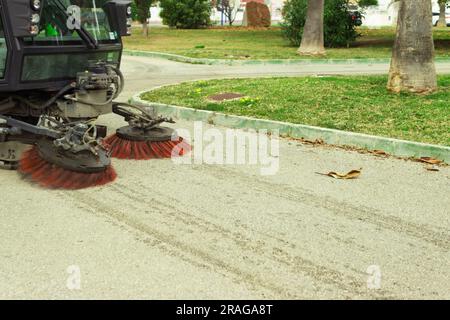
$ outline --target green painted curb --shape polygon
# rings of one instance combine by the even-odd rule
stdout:
[[[151,108],[153,113],[176,119],[195,121],[202,121],[211,124],[238,129],[265,129],[269,131],[278,130],[280,135],[295,138],[302,138],[310,140],[322,139],[326,144],[356,147],[371,150],[382,150],[389,154],[401,157],[412,157],[416,158],[425,157],[432,157],[450,163],[450,147],[395,139],[364,134],[298,124],[252,118],[248,117],[224,114],[210,111],[149,102],[141,99],[141,95],[149,91],[145,91],[138,94],[133,97],[131,102],[137,105]]]
[[[165,59],[178,62],[194,64],[217,65],[233,65],[237,66],[248,65],[262,65],[266,64],[279,65],[293,65],[316,64],[386,64],[390,63],[390,58],[346,59],[281,59],[259,60],[243,60],[221,59],[195,58],[179,55],[160,52],[128,50],[124,50],[124,54],[132,56],[140,56]],[[441,58],[439,57],[434,60],[437,62],[450,62],[450,58]]]

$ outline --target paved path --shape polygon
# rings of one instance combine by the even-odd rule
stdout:
[[[123,62],[123,66],[127,74],[127,87],[124,95],[128,96],[135,92],[148,89],[149,87],[197,79],[231,78],[244,77],[291,76],[337,74],[350,75],[385,74],[389,71],[389,64],[323,64],[301,65],[275,65],[271,64],[265,65],[228,66],[224,65],[199,65],[180,63],[162,59],[126,56]],[[437,63],[437,72],[443,74],[450,74],[450,62]]]
[[[142,162],[115,161],[114,165],[120,176],[116,183],[102,188],[72,192],[42,190],[20,179],[15,172],[0,171],[0,189],[2,193],[0,208],[0,298],[228,298],[450,298],[450,221],[450,168],[442,168],[440,172],[428,172],[421,164],[344,151],[328,147],[314,147],[283,140],[280,144],[280,171],[274,176],[260,176],[259,166],[177,165],[170,160]],[[128,79],[127,94],[157,85],[185,79],[234,76],[229,69],[213,66],[194,66],[134,57],[125,59],[124,68]],[[314,172],[345,171],[363,167],[363,174],[359,180],[341,181],[318,175]],[[117,117],[109,116],[101,120],[113,129],[123,124]],[[331,72],[331,68],[323,69],[300,66],[298,73]],[[81,290],[69,290],[66,283],[75,284],[78,267],[81,275]],[[179,122],[177,128],[192,128],[193,123]],[[255,69],[238,75],[243,76],[262,74]],[[354,67],[344,66],[346,72],[354,72]]]

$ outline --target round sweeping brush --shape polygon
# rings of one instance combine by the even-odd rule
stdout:
[[[169,158],[183,156],[191,151],[191,146],[182,138],[176,135],[175,130],[168,128],[159,126],[146,130],[129,126],[118,128],[115,134],[104,140],[111,152],[111,157],[120,159],[143,160]]]
[[[117,176],[115,171],[112,167],[107,153],[100,151],[98,155],[88,152],[84,152],[76,154],[55,149],[49,140],[42,140],[35,146],[24,152],[19,163],[19,172],[29,179],[43,187],[55,189],[66,189],[75,190],[104,185],[114,181]]]

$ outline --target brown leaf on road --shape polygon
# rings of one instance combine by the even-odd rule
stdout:
[[[362,172],[362,168],[358,170],[353,170],[345,174],[338,173],[336,172],[322,173],[316,172],[317,174],[331,177],[335,179],[341,179],[345,180],[356,179],[360,176]]]
[[[388,155],[385,151],[381,150],[374,150],[369,152],[372,154],[378,156],[388,156]]]
[[[438,167],[435,165],[430,165],[432,166],[426,166],[425,168],[427,171],[431,171],[436,172],[440,171]]]
[[[421,162],[433,165],[440,164],[444,161],[440,160],[430,157],[422,157],[419,159],[417,159]]]
[[[323,139],[310,140],[302,138],[300,139],[295,139],[303,143],[311,145],[324,145],[325,143]]]

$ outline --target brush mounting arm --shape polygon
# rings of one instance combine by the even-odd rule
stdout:
[[[175,123],[172,118],[160,117],[153,117],[149,111],[144,108],[134,105],[123,103],[113,103],[113,112],[123,117],[127,123],[128,122],[131,127],[139,129],[148,130],[158,126],[163,123]]]
[[[7,127],[1,128],[0,133],[0,140],[17,141],[23,141],[29,143],[34,143],[40,140],[45,139],[53,141],[53,145],[58,149],[74,153],[79,153],[84,151],[88,151],[95,155],[98,155],[98,151],[105,148],[97,137],[97,128],[93,122],[60,123],[46,116],[42,116],[40,121],[41,125],[33,125],[13,118],[0,115],[0,119],[5,119]],[[1,139],[2,135],[5,139]]]
[[[6,121],[6,124],[11,127],[9,130],[9,134],[17,135],[22,133],[22,131],[33,134],[34,135],[57,139],[61,137],[61,135],[59,132],[42,127],[33,125],[13,118],[0,115],[0,118]]]

